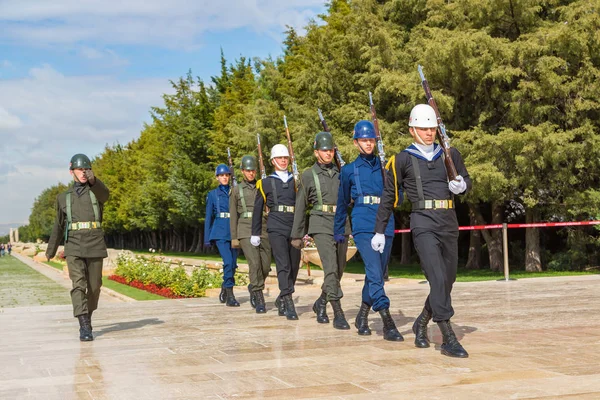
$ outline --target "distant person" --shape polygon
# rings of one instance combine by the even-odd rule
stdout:
[[[93,341],[91,317],[93,312],[97,309],[102,283],[102,274],[103,258],[108,256],[102,228],[102,220],[104,204],[109,199],[109,191],[102,181],[94,176],[90,160],[85,154],[76,154],[71,158],[69,171],[74,181],[67,191],[58,195],[56,201],[56,216],[54,226],[48,244],[46,256],[49,260],[55,256],[60,243],[64,236],[65,247],[64,252],[73,288],[70,292],[73,306],[73,314],[78,319],[80,326],[80,341]]]
[[[11,254],[12,248],[12,244],[10,243],[8,243],[7,246],[8,255],[10,256]]]
[[[3,243],[1,243],[0,246],[0,257],[5,255],[5,247]]]

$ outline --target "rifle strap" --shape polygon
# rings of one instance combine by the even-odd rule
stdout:
[[[421,173],[417,157],[416,157],[412,155],[410,156],[413,168],[413,171],[415,175],[418,197],[419,201],[423,201],[424,197],[422,181]]]
[[[277,192],[276,187],[275,178],[272,178],[270,179],[273,195],[275,207],[276,209],[278,206]]]
[[[321,188],[320,183],[318,176],[313,167],[311,170],[314,180],[315,188],[317,193],[318,205],[321,206],[323,205]]]
[[[363,196],[363,194],[360,182],[360,177],[358,168],[357,163],[353,163],[354,165],[354,180],[357,190],[359,198]]]
[[[71,192],[70,191],[66,193],[66,200],[65,198],[66,205],[67,223],[65,229],[65,244],[68,240],[68,231],[71,230],[72,224],[72,204],[71,200],[72,200]],[[94,193],[90,189],[89,192],[90,198],[92,205],[95,221],[95,222],[100,223],[100,218],[99,207],[97,199]]]
[[[239,186],[238,184],[238,190],[241,203],[244,215],[246,212],[247,214],[247,208],[246,204],[242,187],[241,183]]]

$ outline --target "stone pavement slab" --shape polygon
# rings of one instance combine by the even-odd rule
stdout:
[[[317,325],[311,306],[321,290],[318,286],[299,286],[294,296],[300,316],[299,321],[290,321],[278,316],[273,304],[276,293],[267,298],[268,314],[258,315],[250,310],[247,291],[235,291],[242,307],[229,308],[210,298],[118,303],[102,303],[94,316],[95,342],[78,342],[76,320],[71,317],[70,306],[55,306],[0,309],[0,399],[290,399],[295,398],[350,399],[600,399],[600,276],[541,278],[504,282],[457,283],[452,294],[456,311],[453,324],[459,338],[470,354],[469,359],[453,359],[440,355],[441,336],[437,327],[430,325],[429,334],[433,344],[430,349],[416,349],[413,344],[412,324],[428,292],[428,286],[408,281],[386,285],[395,321],[407,340],[398,344],[382,340],[382,324],[378,315],[370,315],[372,337],[359,337],[354,329],[339,332],[330,325]],[[360,285],[346,285],[343,302],[348,319],[353,321],[360,304]]]

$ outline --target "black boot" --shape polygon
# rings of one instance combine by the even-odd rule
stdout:
[[[326,314],[327,294],[323,291],[320,296],[313,305],[313,311],[317,314],[317,323],[330,323],[327,313]]]
[[[284,296],[282,300],[284,301],[285,307],[285,315],[288,320],[298,320],[298,316],[296,312],[295,307],[292,296],[293,295],[289,294],[285,296]]]
[[[80,341],[92,341],[94,340],[92,332],[92,329],[89,317],[89,314],[83,314],[77,316],[79,323],[80,327],[79,332],[80,330]]]
[[[237,307],[241,305],[239,303],[236,299],[233,292],[233,288],[225,288],[226,296],[226,306],[233,307]]]
[[[284,316],[285,314],[285,304],[283,300],[280,294],[280,296],[277,297],[275,301],[275,306],[278,310],[278,315],[280,316]]]
[[[371,306],[364,302],[362,302],[361,306],[355,320],[355,326],[358,330],[358,335],[371,335],[371,331],[368,324],[368,316]]]
[[[418,316],[413,325],[412,330],[415,335],[415,346],[419,348],[426,348],[430,347],[430,342],[427,336],[427,326],[432,317],[432,313],[428,310],[425,307],[419,316]]]
[[[225,303],[226,301],[226,291],[223,285],[225,284],[223,283],[221,287],[221,290],[219,296],[219,300],[221,303]]]
[[[256,300],[255,295],[252,289],[253,289],[253,285],[249,283],[248,288],[247,286],[250,296],[250,303],[252,308],[256,308]]]
[[[339,300],[331,300],[330,302],[333,308],[334,316],[333,326],[335,329],[346,330],[351,329],[346,319]]]
[[[448,356],[452,357],[463,358],[467,358],[468,354],[467,352],[458,341],[454,332],[452,328],[449,320],[437,322],[443,337],[443,343],[441,346],[441,353]]]
[[[394,321],[388,309],[384,309],[379,311],[383,322],[383,327],[384,339],[390,341],[404,341],[403,337],[397,329]]]
[[[263,292],[262,290],[254,292],[253,291],[256,304],[256,305],[255,309],[256,313],[266,313],[266,307]]]

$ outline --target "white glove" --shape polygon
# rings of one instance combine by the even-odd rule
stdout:
[[[457,175],[455,179],[456,180],[449,181],[449,189],[452,193],[457,195],[464,192],[467,188],[467,184],[466,183],[461,175]]]
[[[383,253],[385,245],[386,239],[385,240],[385,235],[380,233],[375,233],[375,234],[372,239],[371,242],[372,249],[381,253]]]
[[[259,236],[251,236],[250,241],[253,246],[258,247],[260,245],[261,241],[261,237]]]

